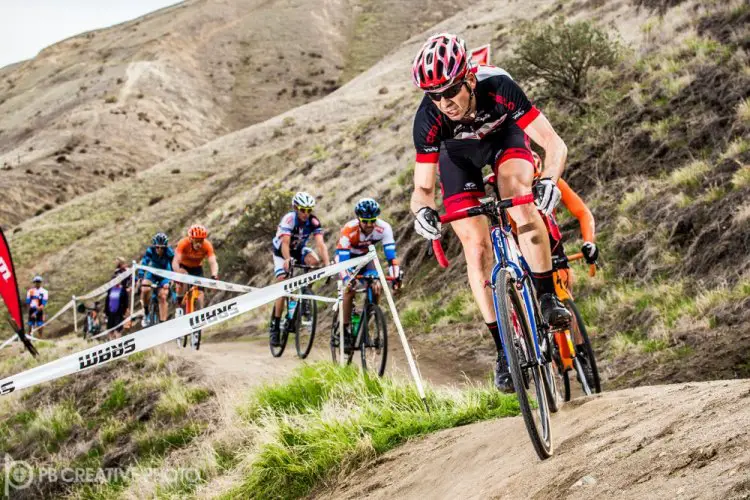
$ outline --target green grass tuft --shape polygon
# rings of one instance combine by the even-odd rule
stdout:
[[[704,161],[700,160],[696,160],[687,165],[672,172],[669,179],[671,184],[674,186],[685,188],[694,188],[698,186],[705,175],[709,172],[711,167]]]
[[[101,408],[108,412],[114,412],[126,406],[129,400],[129,396],[126,389],[124,380],[116,380],[112,385],[108,398],[102,403]]]
[[[257,453],[244,483],[226,494],[223,498],[297,498],[308,494],[317,483],[338,472],[351,470],[366,460],[387,451],[411,438],[439,430],[492,418],[518,415],[519,409],[515,397],[504,395],[489,387],[475,387],[463,392],[428,391],[427,400],[431,410],[427,412],[414,387],[402,382],[372,377],[349,367],[343,368],[325,363],[303,366],[285,383],[263,388],[255,393],[243,416],[271,434]]]

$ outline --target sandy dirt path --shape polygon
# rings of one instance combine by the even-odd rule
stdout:
[[[317,493],[316,498],[429,499],[605,498],[750,499],[750,380],[644,387],[614,392],[569,403],[552,419],[556,453],[551,459],[541,462],[536,458],[521,418],[501,419],[443,431],[412,442],[384,455],[329,490]]]

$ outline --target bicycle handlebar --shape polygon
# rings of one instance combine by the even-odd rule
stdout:
[[[359,280],[363,279],[368,280],[366,279],[375,280],[379,280],[379,276],[371,275],[357,275],[352,279],[357,279]],[[388,276],[384,278],[387,280],[385,281],[398,281],[398,278]]]
[[[579,252],[574,254],[566,256],[568,261],[575,261],[580,260],[584,258],[583,252]],[[594,277],[596,274],[596,268],[597,268],[596,264],[589,264],[589,268],[588,272],[589,276]]]
[[[441,223],[448,223],[475,216],[485,214],[488,206],[484,204],[479,206],[470,208],[466,210],[440,216]],[[529,194],[518,196],[511,198],[495,201],[494,205],[496,209],[505,209],[534,202],[534,195],[530,192]]]
[[[484,204],[479,206],[470,208],[466,210],[440,216],[441,223],[448,223],[467,218],[485,214],[488,208],[488,204]],[[492,204],[496,210],[503,210],[509,208],[534,202],[534,197],[533,193],[496,201]],[[441,267],[445,268],[449,267],[449,262],[445,254],[439,239],[432,241],[432,248],[436,259]]]

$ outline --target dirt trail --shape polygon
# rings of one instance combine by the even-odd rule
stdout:
[[[483,499],[488,498],[695,498],[750,499],[750,379],[635,388],[573,400],[553,417],[555,456],[541,463],[535,455],[520,417],[491,421],[439,432],[405,445],[375,460],[328,490],[318,492],[313,498]],[[297,358],[292,340],[282,358],[271,358],[265,339],[203,344],[199,353],[170,346],[166,349],[196,361],[224,400],[233,400],[255,384],[283,378],[303,362]],[[468,381],[459,368],[421,355],[420,366],[423,377],[436,385],[457,384]],[[389,351],[389,375],[408,377],[405,359],[395,337]],[[309,361],[330,359],[323,335],[312,350]]]
[[[246,391],[247,388],[266,382],[282,379],[303,363],[330,359],[326,336],[322,335],[316,337],[315,344],[306,361],[298,359],[292,336],[281,358],[272,358],[266,338],[257,338],[226,342],[207,342],[201,345],[200,351],[196,352],[189,349],[181,349],[172,343],[163,348],[171,353],[180,355],[194,361],[196,366],[206,375],[209,382],[222,392]],[[427,358],[427,350],[424,354],[417,348],[418,365],[422,376],[426,381],[434,385],[460,385],[470,380],[462,374],[460,368],[452,367],[448,369],[440,366],[438,361]],[[390,345],[388,362],[386,374],[390,376],[410,377],[408,366],[398,339],[389,337]],[[355,357],[354,362],[359,366],[359,359]]]
[[[397,498],[401,499],[508,498],[750,498],[750,380],[645,387],[614,392],[569,403],[553,420],[556,456],[542,463],[537,459],[520,418],[502,419],[443,431],[413,442],[384,455],[351,476],[333,489],[318,494],[315,498]]]

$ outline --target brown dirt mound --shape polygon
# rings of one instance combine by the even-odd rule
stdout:
[[[750,419],[750,381],[701,383],[649,387],[603,394],[597,397],[575,400],[553,418],[553,434],[556,446],[555,456],[540,463],[528,439],[521,417],[496,420],[440,432],[410,443],[378,458],[331,489],[317,493],[314,498],[488,499],[513,498],[695,498],[738,499],[750,496],[747,471],[750,466],[750,436],[747,432],[747,423]]]

